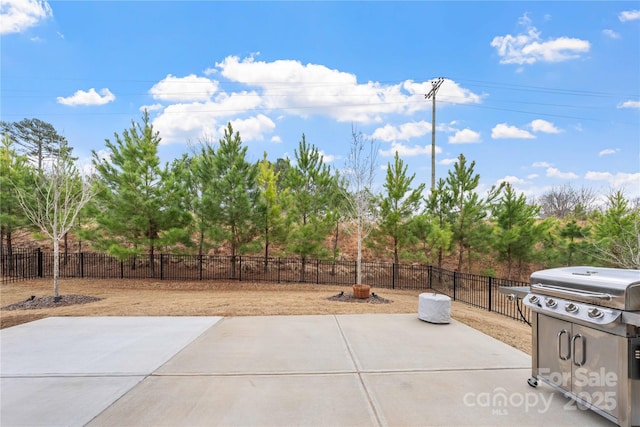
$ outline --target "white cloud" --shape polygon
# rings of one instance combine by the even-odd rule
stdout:
[[[535,174],[531,174],[527,175],[527,179],[531,180],[535,179],[539,177],[539,175],[534,173]]]
[[[335,161],[336,160],[336,156],[329,154],[328,154],[321,150],[319,150],[319,153],[322,157],[324,163],[330,163]]]
[[[537,119],[532,121],[529,125],[534,132],[539,132],[553,134],[561,133],[561,129],[556,128],[554,124],[545,120]]]
[[[411,80],[389,85],[374,82],[358,83],[356,75],[315,64],[306,64],[293,60],[278,60],[271,62],[258,61],[253,57],[241,59],[235,56],[230,56],[215,64],[215,69],[206,70],[207,75],[216,71],[229,80],[246,84],[258,89],[264,102],[263,107],[269,109],[284,110],[290,114],[306,117],[316,114],[328,116],[342,122],[379,122],[386,114],[408,114],[430,108],[430,103],[424,101],[424,95],[431,85],[429,81],[417,84]],[[450,99],[457,103],[480,103],[480,96],[458,86],[455,82],[449,80],[443,83],[438,94],[438,99]]]
[[[395,126],[388,124],[381,128],[376,128],[370,138],[387,142],[402,140],[409,140],[409,139],[423,136],[431,132],[431,124],[425,121],[421,121],[417,122],[411,122],[402,124],[398,126]]]
[[[227,121],[246,111],[254,109],[261,104],[258,96],[247,96],[254,93],[240,92],[229,95],[225,94],[218,94],[215,101],[187,103],[178,103],[167,106],[153,121],[153,126],[159,131],[164,143],[175,142],[179,140],[184,141],[201,137],[204,134],[216,134],[218,125],[222,123],[226,125]]]
[[[225,83],[191,74],[185,77],[168,76],[153,86],[149,92],[155,99],[168,103],[153,122],[167,141],[188,140],[204,133],[215,133],[221,116],[228,120],[244,114],[254,115],[256,108],[270,116],[281,118],[292,115],[301,117],[322,116],[329,117],[341,122],[381,123],[390,115],[410,115],[418,111],[431,109],[431,103],[425,101],[424,95],[431,88],[431,81],[419,82],[408,80],[392,84],[374,82],[358,83],[356,75],[316,64],[304,64],[294,60],[258,61],[252,56],[242,59],[236,56],[228,56],[212,68],[205,70],[205,74],[220,76],[238,86],[249,86],[251,90],[240,92],[224,92]],[[431,124],[425,121],[419,121],[396,126],[389,125],[375,130],[373,137],[385,141],[407,140],[425,135],[431,131]],[[460,104],[481,102],[482,96],[461,87],[452,80],[444,80],[438,93],[438,101]]]
[[[149,112],[161,110],[161,109],[165,107],[161,104],[155,103],[157,104],[145,105],[142,106],[138,109],[142,112],[146,110]]]
[[[245,119],[230,120],[234,133],[238,131],[243,141],[244,142],[259,140],[264,140],[264,134],[272,132],[275,128],[275,123],[265,115],[259,114],[259,115]],[[222,137],[227,126],[226,124],[218,129],[218,134]]]
[[[553,165],[547,162],[542,161],[540,162],[534,162],[532,165],[532,167],[539,168],[547,168],[552,166]]]
[[[394,157],[397,151],[400,157],[411,157],[421,155],[431,155],[431,144],[422,146],[420,145],[409,146],[396,142],[392,142],[390,150],[379,150],[379,154],[384,157]],[[436,146],[436,153],[441,153],[442,149]]]
[[[458,131],[452,136],[450,136],[448,142],[452,144],[475,143],[481,142],[480,134],[477,132],[470,129],[463,129]]]
[[[588,41],[575,38],[565,37],[560,37],[543,41],[540,36],[541,33],[535,27],[531,25],[531,21],[527,15],[520,18],[519,23],[526,27],[526,31],[515,35],[508,34],[504,36],[495,36],[490,45],[496,49],[500,59],[500,63],[505,64],[532,64],[536,62],[560,62],[578,58],[583,54],[590,50],[590,44]]]
[[[162,101],[185,102],[192,101],[194,102],[210,100],[213,95],[218,91],[218,82],[204,77],[199,77],[193,74],[183,77],[176,77],[169,74],[162,80],[154,85],[149,91],[153,98]]]
[[[506,176],[496,181],[496,185],[498,185],[503,182],[511,184],[524,184],[528,183],[524,180],[515,176]]]
[[[629,101],[625,101],[617,105],[617,108],[640,108],[640,101],[628,100]]]
[[[564,179],[577,179],[578,177],[579,176],[572,172],[562,172],[558,169],[557,168],[549,167],[546,171],[546,175],[547,177]]]
[[[618,17],[621,22],[636,20],[640,19],[640,10],[632,10],[628,11],[624,11],[620,13]]]
[[[101,89],[99,94],[94,88],[90,88],[89,91],[77,90],[72,96],[66,97],[57,97],[57,102],[63,105],[72,106],[83,105],[87,106],[94,105],[103,105],[115,100],[115,95],[112,94],[108,88]]]
[[[588,171],[585,175],[585,179],[589,180],[600,181],[607,181],[611,179],[613,175],[611,173],[607,172],[598,172]]]
[[[618,39],[620,38],[620,34],[610,29],[606,29],[602,30],[603,35],[612,39]]]
[[[33,26],[35,26],[43,20],[53,16],[53,12],[48,2],[37,0],[2,0],[0,7],[0,34],[20,33]]]
[[[620,149],[604,149],[597,154],[600,156],[602,156],[614,154],[620,151]]]
[[[608,172],[598,172],[588,171],[585,175],[585,179],[598,181],[602,180],[606,181],[614,188],[618,188],[627,187],[635,189],[634,194],[640,193],[640,172],[634,173],[629,173],[619,172],[615,174],[612,174]]]
[[[271,137],[270,141],[274,143],[282,143],[282,141],[281,137],[276,135]]]
[[[436,163],[443,165],[448,165],[455,164],[458,160],[458,158],[447,158],[439,161]]]
[[[496,125],[492,130],[491,138],[496,139],[533,139],[536,137],[526,130],[518,128],[514,126],[510,126],[505,123],[501,123]]]

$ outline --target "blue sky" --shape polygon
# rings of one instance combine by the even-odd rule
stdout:
[[[104,151],[106,141],[138,121],[146,107],[162,139],[160,154],[166,162],[192,149],[201,140],[217,141],[229,121],[248,147],[249,159],[292,157],[302,134],[323,153],[331,167],[344,169],[353,126],[380,143],[378,185],[384,180],[384,169],[396,151],[416,176],[415,182],[430,185],[432,105],[425,97],[437,77],[445,79],[436,96],[436,177],[445,177],[459,153],[476,162],[482,192],[501,181],[508,181],[531,199],[558,185],[584,186],[603,193],[622,188],[630,198],[640,196],[640,7],[638,2],[480,2],[220,2],[210,1],[176,2],[128,1],[106,2],[3,0],[1,10],[1,120],[12,122],[35,117],[52,124],[69,142],[80,161],[89,164],[92,150]]]

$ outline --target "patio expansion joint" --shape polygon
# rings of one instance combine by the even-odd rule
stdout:
[[[147,372],[142,372],[140,373],[49,373],[27,374],[18,374],[0,375],[0,379],[27,379],[50,378],[129,378],[133,377],[137,378],[141,377],[145,378],[151,375]]]
[[[357,369],[351,370],[329,371],[295,371],[251,372],[187,372],[166,373],[155,372],[147,376],[150,377],[266,377],[289,376],[326,376],[372,374],[399,374],[422,373],[453,372],[495,371],[514,371],[526,369],[530,369],[529,365],[521,367],[501,367],[479,368],[438,368],[416,369],[399,369],[369,370]],[[122,375],[125,376],[137,376],[135,375]]]
[[[363,373],[360,368],[357,358],[356,358],[353,350],[350,345],[342,328],[337,315],[333,315],[334,319],[343,341],[354,366],[356,372],[358,376],[358,380],[364,392],[370,409],[374,415],[378,426],[383,426],[387,424],[384,420],[383,416],[380,412],[372,396],[371,391],[367,387],[362,375]]]

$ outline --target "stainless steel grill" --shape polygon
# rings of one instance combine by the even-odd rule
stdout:
[[[560,391],[578,405],[588,407],[608,419],[622,426],[640,426],[640,270],[629,270],[589,267],[568,267],[538,271],[532,274],[529,289],[514,292],[512,287],[502,291],[521,298],[524,304],[532,310],[532,376],[529,380],[529,385],[536,386],[541,381]]]

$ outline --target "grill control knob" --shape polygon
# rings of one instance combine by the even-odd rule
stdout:
[[[602,318],[604,315],[604,313],[600,310],[599,309],[594,307],[588,310],[588,316],[591,318],[596,318],[594,319]]]
[[[570,313],[577,313],[579,309],[579,308],[576,304],[572,303],[567,303],[565,306],[565,310]]]
[[[552,298],[548,298],[546,301],[546,303],[547,307],[551,308],[555,308],[557,306],[557,302],[553,299]]]
[[[533,295],[529,298],[529,302],[533,304],[537,304],[539,302],[539,298],[537,296]]]

